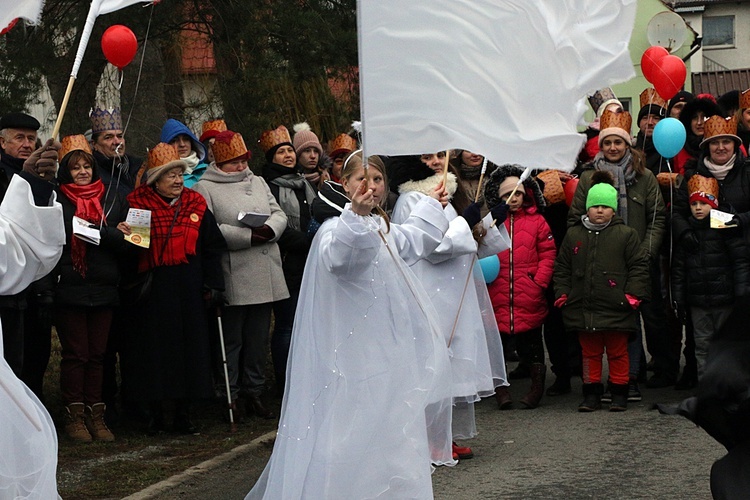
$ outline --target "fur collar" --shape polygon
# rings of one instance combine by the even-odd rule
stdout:
[[[436,174],[428,178],[416,181],[408,181],[403,183],[398,186],[398,190],[399,194],[415,191],[429,196],[443,179],[443,174]],[[450,197],[452,198],[456,191],[458,186],[456,176],[452,173],[448,171],[447,178],[447,184],[446,188]]]

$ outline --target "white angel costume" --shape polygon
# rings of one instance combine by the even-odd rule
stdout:
[[[57,458],[57,437],[53,422],[45,408],[33,393],[14,374],[2,355],[2,342],[0,337],[0,451],[0,499],[51,499],[58,498],[56,478]],[[14,174],[0,208],[0,295],[19,293],[34,281],[51,272],[61,255],[65,237],[61,205],[53,201],[53,207],[39,207],[34,205],[31,189],[28,182]]]
[[[316,233],[306,265],[294,325],[281,418],[272,455],[258,482],[248,494],[247,499],[308,499],[432,498],[431,463],[453,464],[450,442],[451,374],[446,345],[433,320],[438,315],[408,266],[437,248],[448,226],[440,205],[432,198],[414,207],[411,217],[401,225],[391,224],[389,232],[383,219],[375,216],[362,217],[345,208],[340,217],[328,218]]]
[[[496,387],[508,385],[502,344],[488,293],[476,259],[497,254],[511,247],[509,237],[503,224],[492,225],[492,215],[488,214],[482,221],[486,233],[482,244],[478,245],[469,226],[463,217],[459,217],[454,207],[449,203],[443,210],[450,225],[440,245],[426,258],[411,264],[412,269],[423,285],[439,313],[438,322],[446,342],[450,348],[455,409],[453,416],[453,438],[466,439],[476,436],[473,403],[494,393]],[[443,175],[435,175],[419,181],[407,181],[399,186],[400,194],[393,211],[392,220],[397,223],[407,219],[420,201],[428,196],[443,179]],[[450,196],[457,190],[457,178],[450,172],[445,186]]]

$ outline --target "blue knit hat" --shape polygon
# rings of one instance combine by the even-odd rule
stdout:
[[[605,182],[601,182],[594,185],[589,189],[586,200],[586,211],[593,206],[606,206],[616,210],[618,205],[617,203],[618,195],[617,191],[612,185]]]

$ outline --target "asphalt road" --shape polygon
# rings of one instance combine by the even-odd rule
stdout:
[[[433,477],[435,499],[710,499],[709,476],[711,464],[724,454],[724,449],[704,432],[682,417],[661,415],[650,407],[655,403],[677,403],[689,394],[672,389],[644,390],[644,402],[630,404],[628,411],[621,413],[608,412],[578,413],[576,408],[581,399],[579,382],[574,382],[574,394],[543,399],[540,407],[534,410],[497,411],[493,398],[483,401],[475,407],[479,435],[473,440],[462,443],[472,446],[476,457],[461,462],[455,467],[437,469]],[[270,446],[256,446],[226,458],[221,463],[190,475],[166,491],[162,489],[152,496],[143,495],[132,498],[190,499],[242,499],[262,470],[270,453]],[[511,391],[516,401],[524,394],[529,382],[525,380],[513,384]]]

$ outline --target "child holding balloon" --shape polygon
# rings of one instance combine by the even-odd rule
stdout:
[[[499,167],[490,175],[485,187],[485,199],[490,207],[502,202],[509,206],[509,214],[504,223],[510,237],[510,251],[499,253],[500,271],[498,278],[488,286],[499,330],[506,341],[513,335],[516,339],[516,346],[520,359],[519,366],[521,370],[529,370],[532,380],[530,391],[519,401],[527,408],[537,408],[543,394],[546,375],[545,357],[542,336],[542,326],[548,310],[545,292],[551,281],[556,253],[556,248],[551,229],[540,212],[547,206],[541,189],[536,180],[529,178],[519,184],[524,169],[516,165],[504,165]],[[512,401],[506,386],[496,389],[498,405],[501,410],[512,408]]]

